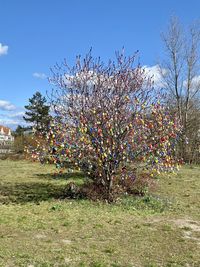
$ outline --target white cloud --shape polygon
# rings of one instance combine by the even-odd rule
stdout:
[[[46,74],[42,73],[35,72],[34,74],[33,72],[33,77],[40,79],[46,79],[47,78]]]
[[[197,76],[194,76],[191,82],[191,83],[190,87],[192,92],[195,92],[200,89],[200,75],[195,75]],[[184,88],[188,87],[187,86],[187,80],[184,80],[183,83]]]
[[[143,68],[145,69],[145,73],[151,78],[152,78],[153,83],[154,81],[154,86],[157,87],[163,87],[164,83],[162,78],[162,74],[161,76],[159,65],[155,65],[153,66],[144,66]],[[165,74],[166,72],[166,70],[164,69],[162,69],[162,73]]]
[[[22,120],[24,115],[25,115],[25,112],[21,111],[19,112],[14,113],[10,114],[7,114],[7,117],[10,118],[15,119]]]
[[[9,127],[13,129],[15,129],[17,125],[26,125],[26,123],[23,118],[24,112],[23,110],[22,112],[20,107],[19,110],[17,112],[13,112],[9,113],[3,112],[0,114],[0,125],[4,125]]]
[[[163,68],[164,69],[160,69],[159,65],[149,66],[146,65],[142,67],[145,69],[145,73],[146,73],[148,77],[152,78],[152,81],[154,81],[154,87],[159,89],[160,88],[167,87],[167,86],[162,76],[163,75],[165,75],[167,74],[167,70]],[[190,89],[191,87],[191,92],[195,92],[199,90],[200,90],[200,75],[195,75],[197,76],[194,76],[191,82]],[[184,80],[183,83],[183,89],[186,89],[187,85],[187,80]],[[162,71],[162,75],[161,76],[161,73]]]
[[[14,126],[19,124],[19,121],[18,120],[6,119],[8,118],[4,119],[0,119],[0,124],[3,125],[7,126],[8,125],[13,125]]]
[[[192,79],[193,86],[195,86],[199,85],[200,81],[200,75],[196,76]]]
[[[12,111],[16,109],[16,107],[8,101],[2,100],[0,100],[0,110],[8,111]]]
[[[2,45],[4,44],[0,43],[0,57],[2,55],[6,55],[8,51],[8,46],[6,45]]]

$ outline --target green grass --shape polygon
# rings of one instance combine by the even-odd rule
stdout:
[[[0,266],[16,267],[20,266],[33,267],[68,266],[87,267],[156,267],[161,266],[168,267],[191,266],[200,267],[200,257],[199,253],[200,243],[200,167],[185,167],[176,175],[162,175],[159,180],[157,190],[142,198],[136,197],[127,197],[115,204],[110,205],[101,203],[96,203],[86,200],[72,200],[64,198],[66,184],[72,181],[81,184],[85,179],[82,174],[77,172],[59,177],[52,175],[54,171],[53,167],[23,161],[19,162],[11,161],[0,161]]]

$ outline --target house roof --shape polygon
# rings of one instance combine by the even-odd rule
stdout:
[[[10,128],[0,125],[0,131],[3,129],[4,132],[7,136],[11,130],[10,129]]]

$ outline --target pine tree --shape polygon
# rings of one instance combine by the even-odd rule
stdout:
[[[37,132],[43,133],[46,132],[51,119],[51,115],[49,114],[50,110],[50,106],[47,103],[47,101],[45,97],[44,98],[40,92],[36,92],[33,96],[33,97],[29,99],[29,105],[26,105],[25,108],[27,111],[26,110],[25,115],[23,118],[25,121],[32,124],[32,127],[29,127],[29,129],[33,127],[36,131]]]
[[[20,125],[19,124],[13,134],[15,137],[19,136],[23,136],[26,129],[26,128]]]

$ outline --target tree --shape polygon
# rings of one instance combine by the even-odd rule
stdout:
[[[16,129],[13,133],[13,134],[15,137],[24,135],[24,133],[26,130],[26,128],[20,125],[18,125]]]
[[[200,129],[199,118],[199,112],[198,112],[200,105],[199,97],[200,89],[199,67],[200,59],[199,49],[200,41],[200,28],[197,23],[190,26],[187,34],[185,34],[179,21],[175,16],[170,21],[168,29],[165,33],[162,34],[162,38],[166,54],[166,59],[160,65],[160,70],[163,80],[163,85],[168,95],[168,99],[171,104],[171,108],[175,108],[178,112],[179,118],[183,127],[182,130],[182,140],[180,143],[180,148],[181,156],[186,160],[190,157],[186,150],[192,152],[190,145],[195,141],[191,138],[195,130],[195,137]],[[186,138],[188,138],[189,142],[188,150],[186,148]],[[192,153],[191,157],[193,157]]]
[[[62,67],[57,67],[53,70],[53,76],[50,83],[56,85],[57,89],[53,94],[52,104],[59,119],[53,122],[47,136],[47,144],[39,145],[40,149],[40,153],[34,151],[34,154],[40,158],[49,156],[49,159],[59,166],[65,166],[66,162],[72,164],[72,166],[81,170],[91,177],[96,185],[103,187],[106,197],[110,202],[113,198],[113,191],[120,186],[122,186],[126,180],[134,181],[139,178],[141,173],[147,172],[151,175],[156,172],[172,170],[176,165],[176,161],[174,157],[174,148],[179,132],[179,123],[175,116],[169,112],[167,108],[159,102],[158,93],[151,85],[151,81],[140,66],[134,66],[135,55],[129,57],[125,57],[124,53],[116,53],[116,61],[111,61],[106,65],[99,59],[93,58],[90,51],[82,61],[81,57],[77,57],[75,66],[71,68],[65,62]]]
[[[27,111],[25,112],[25,116],[23,117],[26,122],[31,123],[34,128],[35,128],[36,132],[45,133],[49,125],[51,118],[50,113],[49,115],[50,110],[50,107],[47,103],[46,105],[47,102],[46,98],[42,96],[40,92],[36,92],[33,96],[33,97],[29,99],[29,105],[26,105],[25,108]]]
[[[19,154],[22,154],[24,152],[25,142],[25,138],[24,133],[26,130],[26,128],[20,125],[18,125],[16,129],[13,133],[14,137],[15,137],[14,140],[14,145],[13,147],[15,152]]]

